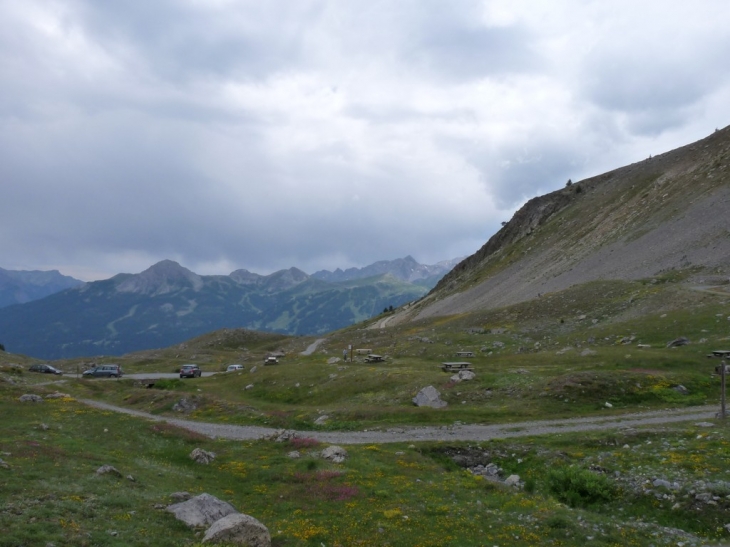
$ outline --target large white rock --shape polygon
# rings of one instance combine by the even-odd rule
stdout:
[[[413,398],[413,403],[417,406],[426,406],[434,408],[441,408],[447,406],[447,402],[440,400],[440,393],[432,386],[428,386],[419,391],[416,397]]]
[[[207,530],[202,541],[204,543],[224,543],[244,545],[248,547],[271,547],[271,541],[270,534],[266,526],[253,517],[243,514],[238,513],[229,515],[218,520]]]
[[[237,512],[233,506],[207,493],[203,493],[187,501],[171,505],[167,507],[167,511],[173,513],[177,519],[192,527],[201,526],[209,526],[220,519]]]
[[[199,448],[195,448],[189,455],[190,458],[197,463],[208,465],[216,458],[216,453],[212,452]]]
[[[347,457],[347,453],[345,449],[339,446],[334,445],[326,448],[321,452],[321,457],[328,460],[332,461],[336,463],[340,463],[344,461]]]
[[[451,376],[450,380],[455,382],[468,381],[473,380],[476,376],[474,372],[466,370],[462,370],[452,376]]]

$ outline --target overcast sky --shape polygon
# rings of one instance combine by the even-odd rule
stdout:
[[[84,280],[105,279],[119,272],[138,273],[161,259],[172,259],[200,274],[227,274],[239,267],[264,274],[294,265],[308,273],[411,255],[425,265],[473,253],[528,199],[584,178],[690,143],[730,123],[730,3],[726,0],[463,0],[392,0],[288,1],[183,0],[129,1],[75,0],[0,0],[0,268],[55,270]]]

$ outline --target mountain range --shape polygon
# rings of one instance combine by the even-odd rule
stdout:
[[[82,281],[63,275],[56,270],[48,271],[19,271],[7,270],[0,268],[0,308],[15,304],[19,304],[37,300],[66,289],[83,285]]]
[[[9,351],[46,359],[55,359],[103,354],[118,355],[139,350],[169,346],[216,329],[242,327],[255,330],[297,335],[318,334],[338,329],[377,315],[387,308],[396,307],[424,296],[456,261],[430,266],[419,265],[412,257],[393,261],[382,261],[366,268],[331,272],[318,272],[319,278],[294,268],[262,276],[242,269],[227,275],[201,276],[170,260],[164,260],[137,274],[119,274],[107,280],[85,283],[30,302],[0,308],[0,340]]]

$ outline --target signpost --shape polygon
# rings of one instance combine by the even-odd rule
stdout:
[[[723,359],[720,366],[716,367],[716,372],[719,372],[721,381],[721,402],[720,419],[726,419],[726,385],[727,365]]]

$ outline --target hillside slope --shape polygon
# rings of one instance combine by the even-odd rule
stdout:
[[[456,314],[511,305],[579,284],[597,280],[632,280],[682,273],[695,282],[727,283],[730,267],[730,128],[725,128],[698,142],[565,187],[560,190],[530,200],[478,252],[464,260],[445,276],[426,298],[399,315],[400,321]]]

